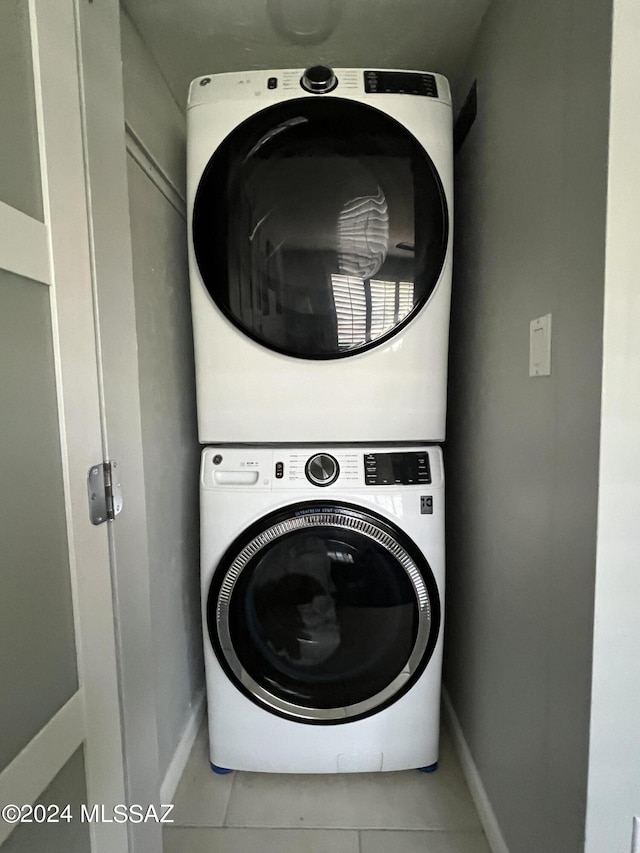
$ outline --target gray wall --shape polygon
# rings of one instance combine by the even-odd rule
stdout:
[[[151,624],[155,658],[160,772],[164,776],[204,683],[199,602],[199,550],[198,478],[199,454],[196,426],[194,373],[186,248],[186,224],[180,198],[172,189],[183,184],[184,120],[126,15],[122,21],[126,120],[129,132],[140,143],[128,160],[128,173],[138,351],[145,486],[148,520],[147,532],[150,563]]]
[[[445,684],[510,853],[577,853],[583,849],[590,693],[601,378],[610,25],[610,3],[588,0],[579,5],[569,0],[496,0],[485,18],[458,95],[458,105],[472,81],[478,79],[479,110],[477,120],[456,160],[457,207],[454,292],[452,314],[448,438],[446,453],[448,480],[448,597]],[[553,316],[552,376],[541,378],[528,377],[529,321],[548,312]]]

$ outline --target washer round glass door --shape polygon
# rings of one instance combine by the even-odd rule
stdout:
[[[447,250],[448,214],[443,186],[427,152],[403,125],[371,106],[330,97],[296,99],[262,110],[238,126],[214,152],[201,178],[194,204],[192,231],[195,255],[204,284],[218,307],[244,334],[270,349],[304,359],[326,359],[348,356],[376,346],[400,331],[425,304],[438,282]]]
[[[348,504],[320,503],[294,505],[266,516],[232,544],[216,570],[209,593],[207,610],[209,636],[221,665],[232,682],[253,701],[276,714],[304,722],[331,724],[366,717],[395,701],[408,690],[427,666],[438,636],[440,620],[439,599],[435,580],[424,556],[407,536],[379,515]]]

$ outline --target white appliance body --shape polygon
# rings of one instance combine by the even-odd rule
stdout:
[[[397,770],[431,766],[438,761],[439,720],[445,568],[444,545],[444,480],[441,449],[436,447],[391,448],[229,448],[204,448],[201,469],[201,581],[211,763],[221,768],[284,773],[325,773]],[[307,640],[278,646],[278,629],[288,630],[291,585],[306,575],[332,591],[314,600],[322,603],[325,616],[335,602],[335,611],[321,624],[318,608],[295,629]],[[324,680],[332,668],[338,680],[338,694],[350,691],[348,669],[362,694],[346,700],[344,708],[323,700],[321,708],[294,700],[297,673],[318,697],[327,690]],[[404,594],[383,579],[404,561],[398,572],[416,583],[416,603],[403,604],[395,616],[389,600]],[[323,489],[311,483],[304,471],[329,455],[338,464],[339,476]],[[363,661],[349,661],[349,620],[357,612],[358,646]],[[331,543],[332,581],[317,556],[318,536]],[[416,479],[414,462],[426,455],[430,481],[395,484],[393,479]],[[272,583],[269,615],[261,615],[258,596]],[[367,678],[378,678],[380,668],[385,670],[373,699]],[[317,512],[327,512],[330,523],[313,528]],[[287,575],[285,553],[295,553],[297,563]],[[365,522],[360,533],[361,516],[380,521],[376,532]],[[362,596],[378,597],[374,607],[360,607]],[[339,528],[339,508],[348,515],[346,528]],[[365,575],[358,564],[361,547],[365,547]],[[407,630],[414,644],[400,648]],[[272,685],[284,684],[289,692],[279,693]],[[310,519],[311,529],[295,528]],[[343,571],[351,578],[341,588]],[[421,578],[428,578],[428,599]],[[384,569],[376,576],[378,556]],[[387,482],[366,484],[371,477]],[[262,654],[251,658],[257,644]],[[268,661],[277,655],[275,670]]]
[[[327,95],[309,94],[300,87],[301,70],[217,74],[192,81],[187,117],[189,259],[197,386],[199,436],[201,443],[439,442],[445,438],[447,363],[452,259],[452,113],[448,82],[439,75],[427,75],[437,87],[437,97],[396,92],[365,91],[366,74],[397,75],[401,72],[367,72],[363,69],[336,69],[338,86]],[[339,150],[351,124],[353,151],[358,152],[360,113],[374,123],[358,163],[351,152],[334,163],[313,148],[296,161],[287,149],[277,162],[260,148],[286,144],[287,135],[301,133],[317,112],[333,137],[330,150]],[[376,149],[378,128],[412,151],[402,164],[389,143],[384,154]],[[227,250],[235,216],[243,220],[242,240]],[[317,283],[301,283],[315,264],[326,263]],[[235,151],[252,121],[259,124],[240,155]],[[244,212],[246,187],[254,193],[252,209]],[[230,279],[248,281],[242,296]],[[331,206],[346,184],[340,211]],[[257,160],[249,177],[242,177],[246,163]],[[277,109],[272,129],[267,131],[269,111]],[[230,290],[221,300],[215,296],[218,288]],[[333,265],[321,259],[332,253]]]

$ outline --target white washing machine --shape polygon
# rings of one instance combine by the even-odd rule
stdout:
[[[187,117],[189,258],[197,382],[199,435],[201,443],[374,442],[438,442],[445,438],[446,391],[452,244],[452,113],[448,82],[441,76],[427,72],[319,68],[218,74],[194,79],[190,88]]]
[[[202,598],[211,764],[218,771],[234,769],[286,773],[325,773],[436,768],[438,755],[444,580],[444,481],[440,447],[286,448],[236,448],[208,447],[202,453],[201,492]]]

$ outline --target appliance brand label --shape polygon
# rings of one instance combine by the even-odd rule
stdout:
[[[297,510],[296,509],[295,516],[302,516],[321,513],[323,514],[334,513],[338,511],[336,507],[311,507],[303,509]]]

